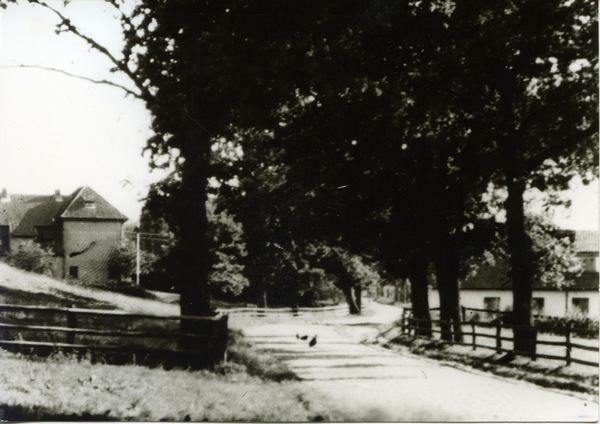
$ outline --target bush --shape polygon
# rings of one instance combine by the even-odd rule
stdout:
[[[27,271],[41,274],[52,275],[52,266],[50,258],[52,257],[52,251],[49,249],[45,249],[33,241],[25,241],[27,242],[18,245],[17,249],[11,249],[8,254],[8,263],[13,267]]]
[[[119,280],[123,280],[129,277],[133,273],[135,272],[136,264],[136,250],[129,244],[122,242],[120,246],[112,253],[110,260],[109,265],[113,278]]]
[[[534,319],[534,326],[541,327],[540,331],[544,333],[559,335],[565,335],[567,325],[571,324],[571,333],[583,338],[598,338],[599,326],[598,320],[594,320],[577,313],[573,313],[566,317],[554,317],[542,316]],[[595,334],[590,334],[592,332]]]

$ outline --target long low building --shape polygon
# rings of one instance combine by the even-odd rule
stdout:
[[[580,314],[590,318],[599,319],[599,236],[598,231],[578,231],[575,235],[575,249],[582,262],[583,274],[574,280],[572,285],[562,288],[558,288],[539,282],[535,282],[533,288],[533,314],[540,315],[562,317],[572,314]],[[512,282],[509,276],[509,264],[498,260],[495,266],[485,264],[480,266],[475,276],[469,276],[460,281],[460,300],[461,306],[471,308],[504,311],[512,309],[513,300],[512,289]],[[431,308],[440,307],[439,294],[436,286],[431,286],[429,292],[429,303]]]

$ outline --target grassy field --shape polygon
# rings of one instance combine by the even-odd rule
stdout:
[[[136,364],[118,366],[92,362],[89,358],[78,358],[58,353],[46,358],[0,351],[0,420],[18,421],[55,420],[185,421],[292,421],[341,420],[341,415],[320,397],[303,391],[295,375],[285,365],[268,355],[257,353],[238,331],[230,332],[229,361],[220,363],[208,370],[195,370],[178,367],[168,370],[160,366],[153,368]]]
[[[290,421],[335,420],[340,418],[329,412],[330,408],[319,399],[302,392],[298,382],[291,380],[276,382],[249,375],[243,366],[235,363],[222,364],[211,371],[197,371],[174,369],[169,371],[133,365],[123,366],[92,364],[87,361],[78,361],[68,357],[55,356],[42,361],[35,357],[25,357],[4,352],[0,354],[0,420],[64,420],[201,421]]]

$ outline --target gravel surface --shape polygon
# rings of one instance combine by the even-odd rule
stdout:
[[[337,411],[350,421],[541,421],[570,422],[598,420],[598,400],[590,396],[576,397],[569,394],[539,387],[526,382],[500,378],[481,372],[470,372],[446,366],[435,361],[406,354],[398,354],[369,343],[379,332],[370,325],[390,324],[399,317],[400,308],[372,303],[368,308],[368,313],[361,317],[332,318],[318,323],[295,322],[256,324],[245,328],[244,333],[260,349],[270,352],[285,361],[299,376],[305,389],[321,393]],[[309,341],[316,335],[317,344],[310,348]],[[305,341],[296,336],[308,336]]]

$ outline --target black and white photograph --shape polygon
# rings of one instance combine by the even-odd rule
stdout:
[[[599,422],[599,65],[598,2],[593,0],[303,0],[0,0],[0,422],[132,421],[137,422]]]

